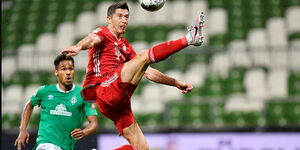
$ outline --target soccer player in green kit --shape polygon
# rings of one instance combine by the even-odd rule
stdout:
[[[97,112],[94,105],[83,100],[80,93],[81,87],[73,85],[74,73],[74,60],[72,57],[68,57],[64,55],[58,55],[54,61],[55,69],[55,74],[58,80],[58,84],[41,86],[32,96],[25,106],[22,115],[18,138],[16,139],[15,144],[19,150],[29,142],[29,134],[26,128],[30,119],[34,106],[41,106],[41,118],[38,132],[38,136],[34,150],[75,150],[77,140],[81,139],[97,130],[98,126],[97,116]],[[89,123],[84,130],[80,128],[86,117]]]

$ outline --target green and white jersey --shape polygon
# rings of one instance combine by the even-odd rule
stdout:
[[[73,88],[69,91],[65,92],[61,90],[58,85],[49,85],[41,86],[33,95],[30,99],[30,101],[34,106],[39,105],[41,108],[41,116],[39,128],[38,133],[37,144],[44,143],[52,143],[60,147],[64,150],[73,150],[77,141],[71,137],[71,131],[76,128],[80,128],[83,122],[86,118],[86,116],[97,115],[97,112],[94,104],[89,103],[82,99],[80,92],[81,87],[73,85]]]

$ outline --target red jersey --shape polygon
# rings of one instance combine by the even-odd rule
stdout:
[[[89,84],[93,84],[100,83],[105,79],[102,77],[106,77],[112,74],[113,73],[121,66],[126,62],[132,59],[136,54],[134,50],[127,40],[126,39],[122,37],[119,39],[113,34],[110,31],[107,27],[99,27],[92,32],[92,33],[97,35],[101,40],[101,43],[98,45],[93,47],[88,50],[88,58],[89,56],[86,78],[84,82],[83,87],[84,87]]]

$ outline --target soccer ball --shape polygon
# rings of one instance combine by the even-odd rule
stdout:
[[[167,0],[139,0],[140,3],[142,7],[143,8],[148,11],[152,11],[150,12],[156,11],[163,7],[166,1]]]

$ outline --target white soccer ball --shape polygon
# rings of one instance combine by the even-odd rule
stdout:
[[[163,7],[166,1],[167,0],[139,0],[140,3],[142,7],[143,8],[148,11],[152,11],[150,12],[156,11]]]

